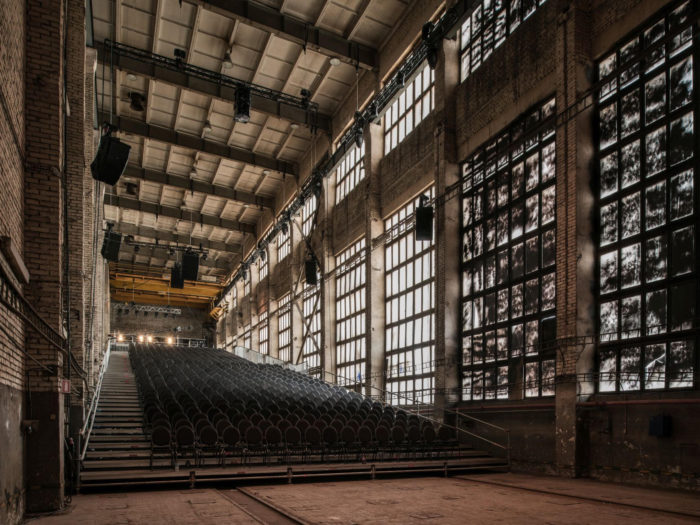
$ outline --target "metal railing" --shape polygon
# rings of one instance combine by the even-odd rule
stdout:
[[[431,422],[448,428],[457,432],[486,443],[502,451],[505,455],[509,469],[511,464],[511,449],[510,430],[459,411],[459,409],[453,410],[447,408],[443,408],[444,414],[454,414],[456,417],[456,425],[451,425],[424,414],[420,411],[427,408],[431,411],[435,409],[434,403],[429,405],[418,405],[422,408],[415,410],[406,405],[401,405],[397,407],[409,413]],[[465,418],[477,423],[490,427],[504,434],[504,443],[499,443],[480,435],[460,427],[459,417]],[[363,392],[352,391],[358,393],[364,398],[372,400],[378,400],[385,406],[390,404],[386,402],[387,395],[396,398],[402,398],[414,404],[414,399],[399,393],[389,392],[385,390],[367,383],[362,383],[363,388],[366,384],[372,390],[379,392],[380,396],[368,395]],[[357,384],[357,382],[329,371],[322,371],[322,381],[328,384],[336,386],[342,386],[337,384],[337,380],[340,379],[351,384]],[[335,377],[336,382],[332,383],[324,378],[326,374]]]
[[[80,461],[84,460],[95,417],[101,391],[103,378],[109,362],[110,355],[114,341],[110,339],[101,364],[97,383],[96,384],[84,424],[80,431],[81,442]]]
[[[304,374],[308,374],[308,364],[303,362],[298,364],[290,363],[268,355],[262,354],[254,350],[239,346],[234,346],[232,350],[225,349],[227,352],[257,364],[267,364],[276,365]]]

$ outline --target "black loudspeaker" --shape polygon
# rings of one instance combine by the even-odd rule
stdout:
[[[305,261],[305,276],[307,285],[314,286],[318,284],[317,275],[317,269],[316,262],[312,259]]]
[[[415,229],[416,241],[432,241],[433,237],[433,220],[434,210],[432,206],[418,206],[416,210]]]
[[[92,178],[110,185],[114,185],[122,175],[127,164],[131,147],[118,139],[109,135],[104,135],[100,141],[97,153],[91,165]]]
[[[101,255],[109,261],[118,262],[120,246],[121,245],[122,235],[119,233],[110,230],[105,232],[103,244],[101,250]]]
[[[183,275],[182,268],[181,264],[176,262],[173,267],[171,273],[171,282],[170,284],[171,288],[175,288],[184,289],[184,280]]]
[[[183,255],[182,268],[182,276],[183,280],[196,281],[198,277],[199,255],[193,252],[187,252]]]
[[[657,437],[670,437],[672,432],[672,418],[667,415],[656,415],[651,417],[649,423],[649,435]]]

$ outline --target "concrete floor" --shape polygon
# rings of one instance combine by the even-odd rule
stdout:
[[[151,525],[196,524],[303,523],[326,524],[425,524],[503,523],[534,524],[552,523],[585,524],[617,523],[651,524],[700,523],[700,494],[648,489],[588,481],[509,474],[495,474],[446,478],[425,478],[261,486],[236,489],[207,489],[80,495],[74,498],[70,509],[63,514],[31,519],[32,523],[48,525],[147,523]]]

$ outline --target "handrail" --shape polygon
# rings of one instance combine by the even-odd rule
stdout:
[[[508,467],[510,467],[511,458],[510,449],[510,430],[504,428],[494,424],[479,419],[472,416],[448,409],[443,409],[445,412],[454,413],[460,416],[466,417],[500,430],[506,432],[506,444],[504,445],[459,427],[459,421],[457,421],[457,426],[445,423],[419,413],[405,407],[399,407],[403,410],[419,417],[457,431],[483,441],[498,448],[506,451]],[[383,394],[381,403],[386,406],[388,404],[384,401],[388,393],[407,400],[413,401],[410,397],[397,393],[390,393],[376,386],[369,384],[370,388],[378,391]],[[322,376],[329,374],[337,378],[341,378],[352,383],[354,382],[343,376],[324,370]],[[372,397],[363,393],[359,393],[362,397],[372,399]],[[333,384],[323,378],[322,381],[328,384]],[[340,386],[336,384],[333,386]]]
[[[80,435],[82,439],[82,449],[80,455],[80,461],[84,460],[87,451],[87,447],[93,426],[100,395],[103,377],[109,362],[110,355],[113,339],[110,339],[105,353],[103,359],[100,369],[99,377],[94,390],[92,399],[87,413],[85,422],[82,429],[80,431]]]

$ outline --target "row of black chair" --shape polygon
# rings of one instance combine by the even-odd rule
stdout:
[[[218,464],[239,457],[241,462],[268,462],[270,456],[284,462],[341,460],[345,461],[389,457],[433,457],[458,451],[449,427],[441,426],[437,433],[431,421],[364,397],[357,393],[275,365],[256,364],[216,349],[131,344],[130,355],[143,406],[146,427],[151,437],[151,466],[154,458],[165,454],[174,464],[181,457],[201,466],[208,457],[216,457]]]

